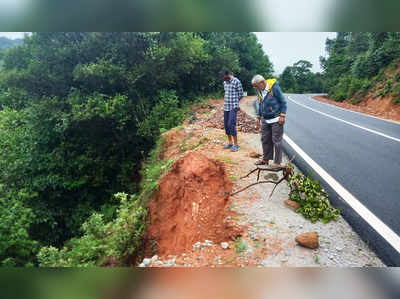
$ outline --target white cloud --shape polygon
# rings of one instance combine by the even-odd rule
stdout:
[[[330,20],[330,14],[335,0],[309,0],[305,1],[283,0],[254,0],[253,3],[263,19],[265,20],[265,25],[273,31],[275,30],[284,31],[299,31],[322,30],[326,30]]]
[[[0,36],[6,37],[12,39],[23,38],[25,33],[26,32],[0,32]]]
[[[313,65],[312,71],[317,72],[321,71],[319,60],[319,56],[326,56],[325,49],[325,42],[327,38],[334,38],[337,34],[333,32],[255,32],[256,36],[263,47],[264,52],[269,56],[270,60],[274,64],[275,75],[280,75],[286,66],[290,66],[301,59],[310,61]]]

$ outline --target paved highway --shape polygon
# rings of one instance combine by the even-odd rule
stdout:
[[[296,152],[295,162],[305,174],[310,169],[317,173],[316,178],[321,179],[330,194],[333,204],[342,208],[344,217],[360,235],[375,251],[387,265],[400,266],[400,124],[343,109],[313,100],[312,95],[286,94],[288,105],[287,118],[285,126],[285,135],[284,149],[290,156]],[[298,153],[300,148],[304,154]]]

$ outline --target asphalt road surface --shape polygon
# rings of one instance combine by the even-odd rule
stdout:
[[[285,133],[289,138],[285,138],[284,149],[289,156],[296,154],[295,162],[305,174],[310,170],[316,172],[315,177],[321,180],[329,193],[333,204],[343,209],[342,214],[345,218],[386,264],[392,266],[400,266],[400,255],[399,251],[400,231],[400,124],[380,119],[343,109],[313,100],[312,95],[296,94],[286,94],[288,106]],[[355,198],[356,204],[339,193],[338,188],[329,183],[325,176],[311,166],[287,139],[291,140],[317,164]]]

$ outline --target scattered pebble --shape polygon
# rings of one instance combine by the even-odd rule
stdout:
[[[221,246],[223,249],[227,249],[229,246],[230,245],[226,242],[222,242],[221,245]]]
[[[143,259],[143,262],[141,262],[145,265],[143,266],[149,266],[151,263],[151,259],[147,258]]]

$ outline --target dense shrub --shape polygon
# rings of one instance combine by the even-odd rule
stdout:
[[[136,212],[132,202],[140,202],[140,169],[159,138],[160,132],[180,124],[186,114],[186,107],[198,98],[223,91],[219,70],[223,68],[232,69],[245,86],[249,86],[249,77],[256,73],[272,73],[272,66],[253,33],[129,32],[42,32],[26,37],[23,43],[1,54],[2,64],[0,74],[0,104],[4,110],[0,112],[0,181],[6,198],[17,207],[24,222],[15,221],[15,227],[11,230],[25,232],[15,239],[36,244],[29,253],[22,253],[15,247],[8,247],[0,253],[1,261],[20,265],[38,262],[34,257],[37,248],[45,246],[40,255],[42,265],[62,264],[62,259],[73,265],[105,264],[99,257],[116,259],[121,264],[129,253],[136,250],[136,245],[127,252],[114,238],[135,244],[143,228],[139,224],[143,211],[138,207],[138,221],[124,217],[124,211]],[[119,231],[122,217],[136,227],[131,231]],[[131,194],[125,201],[113,194]],[[154,168],[158,174],[159,163],[155,163]],[[112,225],[113,233],[107,231]],[[96,240],[101,235],[105,240]],[[21,251],[25,248],[21,241]]]
[[[376,90],[379,81],[386,81],[388,77],[392,78],[386,71],[391,63],[394,69],[397,69],[400,56],[400,36],[399,32],[339,32],[335,39],[327,39],[326,44],[326,49],[329,55],[327,58],[321,57],[321,65],[323,69],[324,83],[324,87],[335,100],[343,101],[346,97],[353,101],[361,99],[360,95],[369,91]],[[391,88],[390,84],[385,85],[382,95],[390,92]],[[398,73],[394,75],[394,82],[400,80]]]

